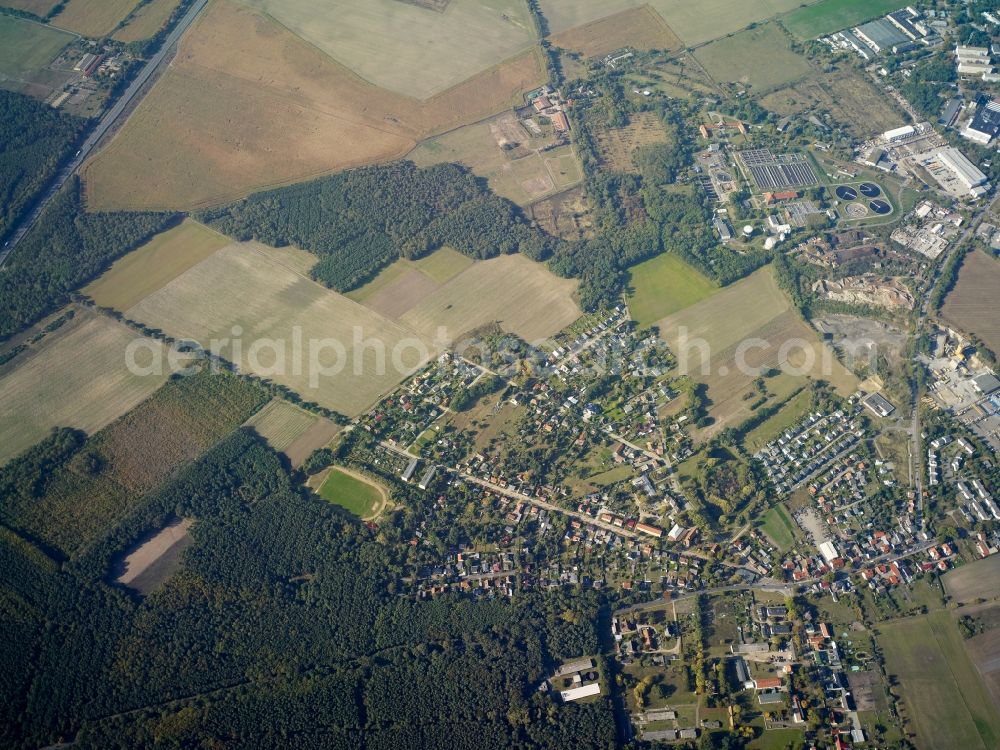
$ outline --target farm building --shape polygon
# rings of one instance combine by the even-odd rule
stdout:
[[[569,702],[581,699],[587,697],[601,694],[600,684],[596,682],[576,687],[561,692],[560,696],[563,702]]]
[[[551,116],[552,122],[556,130],[560,132],[566,132],[570,130],[568,119],[564,111],[557,111]]]

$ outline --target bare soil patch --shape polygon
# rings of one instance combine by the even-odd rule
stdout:
[[[601,160],[611,171],[637,174],[638,170],[633,158],[636,151],[640,146],[667,142],[667,134],[657,115],[652,112],[644,112],[632,116],[631,122],[623,127],[598,130],[595,135]]]

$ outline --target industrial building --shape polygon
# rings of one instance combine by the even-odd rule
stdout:
[[[966,128],[962,131],[962,135],[970,140],[985,146],[1000,134],[1000,103],[993,101],[984,95],[980,95],[976,102],[975,113]]]
[[[979,197],[988,191],[987,176],[959,151],[953,147],[945,147],[937,154],[939,162],[953,172],[958,181],[966,187],[974,196]]]
[[[883,132],[883,139],[890,143],[901,141],[916,134],[916,130],[912,125],[908,125]]]
[[[881,18],[851,29],[857,37],[875,52],[879,54],[896,45],[913,41],[895,25],[885,18]]]

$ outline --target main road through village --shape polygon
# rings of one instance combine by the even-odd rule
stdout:
[[[159,49],[145,64],[128,87],[92,130],[73,157],[65,164],[51,181],[47,189],[35,203],[30,212],[23,216],[10,238],[0,250],[0,268],[4,265],[9,255],[38,219],[46,206],[87,158],[102,139],[120,119],[130,111],[129,105],[139,101],[147,83],[164,62],[173,47],[207,4],[209,0],[197,0],[168,35]]]

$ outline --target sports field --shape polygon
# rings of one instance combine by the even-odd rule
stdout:
[[[794,523],[789,516],[786,508],[781,503],[772,507],[764,516],[762,530],[775,544],[781,550],[789,549],[794,544],[795,538]]]
[[[170,18],[174,10],[179,4],[181,0],[152,0],[138,8],[125,25],[113,34],[114,39],[126,43],[148,39],[158,33]]]
[[[951,612],[944,610],[924,616],[912,617],[880,625],[877,640],[885,656],[887,673],[897,679],[897,689],[902,695],[906,718],[918,736],[915,745],[925,750],[951,750],[955,748],[968,748],[972,750],[992,750],[1000,745],[1000,719],[980,676],[969,658]]]
[[[38,70],[47,66],[55,59],[66,45],[73,40],[73,35],[33,22],[10,16],[0,14],[0,77],[8,76],[17,78],[22,74]]]
[[[213,340],[228,342],[217,347],[222,357],[237,362],[243,369],[292,388],[306,399],[353,417],[408,375],[407,371],[432,352],[409,330],[287,268],[249,243],[228,245],[174,279],[126,311],[128,317],[161,330],[178,339],[192,339],[209,349]],[[314,353],[320,366],[310,367],[310,356]],[[355,347],[355,338],[372,345]],[[393,352],[397,352],[400,370],[393,363]]]
[[[397,0],[302,0],[292,3],[285,0],[247,0],[250,4],[269,14],[285,27],[373,84],[405,96],[424,99],[458,84],[484,70],[527,49],[535,43],[535,31],[525,0],[450,0],[445,11],[440,13]]]
[[[826,380],[844,396],[853,392],[857,384],[857,378],[840,364],[831,350],[821,342],[814,330],[803,321],[776,283],[770,268],[765,268],[658,322],[660,333],[676,354],[680,372],[708,386],[709,413],[715,422],[697,437],[709,437],[727,426],[735,426],[753,414],[751,407],[758,397],[743,398],[752,391],[759,373],[777,372],[764,378],[768,401],[759,408],[785,400],[808,378]]]
[[[319,487],[318,493],[324,500],[340,506],[363,520],[376,516],[384,506],[387,500],[386,490],[363,476],[342,468],[333,468],[326,475]]]
[[[667,316],[694,304],[714,293],[718,289],[712,281],[674,254],[663,253],[629,269],[628,287],[629,291],[628,303],[631,316],[641,326],[653,325]]]
[[[289,447],[317,421],[318,417],[282,399],[276,398],[251,417],[245,424],[254,429],[275,451],[283,451]]]
[[[5,462],[41,439],[55,426],[75,427],[92,434],[133,407],[158,388],[166,380],[166,375],[132,375],[126,365],[126,347],[139,336],[124,325],[82,307],[70,321],[0,369],[0,462]],[[148,340],[146,345],[155,351],[163,351],[160,343]],[[136,357],[138,364],[149,364],[149,353]]]
[[[863,23],[904,7],[907,3],[902,0],[824,0],[815,4],[799,8],[781,17],[781,23],[791,32],[800,39],[812,39]]]
[[[116,261],[106,273],[83,289],[82,293],[92,298],[97,305],[122,311],[126,310],[229,243],[228,238],[197,222],[188,219],[179,225],[156,236],[143,246]]]
[[[812,70],[806,58],[792,50],[786,33],[775,23],[767,23],[701,47],[695,52],[695,56],[713,78],[720,83],[738,83],[751,86],[758,93],[772,90],[807,76]]]
[[[454,339],[470,331],[492,322],[498,322],[502,327],[529,342],[535,342],[553,335],[580,316],[581,311],[572,297],[577,287],[576,280],[558,278],[544,266],[521,255],[509,255],[476,263],[421,299],[398,319],[430,340],[435,340],[442,328],[448,338]]]
[[[111,34],[119,23],[138,5],[139,0],[66,0],[65,7],[51,21],[53,25],[73,31],[84,36],[98,38]]]
[[[579,53],[585,57],[599,57],[627,46],[640,51],[655,49],[680,49],[682,42],[664,21],[662,17],[648,6],[626,10],[568,30],[550,37],[552,44],[561,48]]]
[[[968,604],[974,603],[980,599],[992,600],[1000,596],[996,582],[1000,576],[1000,555],[993,555],[987,558],[970,563],[949,572],[943,577],[944,586],[949,595],[957,602]]]
[[[84,167],[89,209],[192,209],[236,199],[256,189],[293,182],[355,166],[395,159],[407,154],[422,138],[482,119],[522,101],[520,94],[541,84],[546,77],[540,53],[533,48],[423,102],[373,86],[272,20],[248,7],[226,0],[217,0],[206,9],[181,42],[176,59],[111,143]]]
[[[995,301],[996,291],[1000,286],[1000,261],[988,257],[979,251],[966,254],[955,287],[946,298],[942,310],[942,317],[966,333],[974,334],[996,354],[1000,354],[1000,316],[996,311]]]

